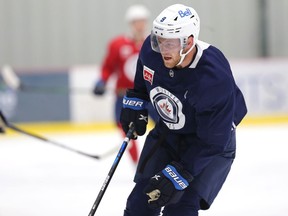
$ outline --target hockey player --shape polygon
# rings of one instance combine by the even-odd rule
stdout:
[[[116,97],[115,106],[115,120],[118,126],[121,127],[119,121],[122,104],[123,97],[125,93],[127,88],[132,88],[134,79],[137,59],[140,49],[144,41],[147,36],[147,25],[150,14],[149,10],[143,5],[136,4],[129,7],[126,12],[125,18],[130,28],[129,34],[121,35],[113,39],[110,42],[108,46],[108,51],[104,59],[101,69],[101,78],[97,82],[93,91],[95,95],[104,95],[106,88],[106,84],[111,76],[112,74],[116,74],[117,79],[116,84],[116,88],[115,93]],[[129,152],[132,159],[134,163],[138,163],[138,153],[136,141],[134,140],[129,147]],[[156,121],[156,113],[152,111],[151,117]]]
[[[151,34],[145,41],[139,55],[133,90],[129,89],[124,97],[121,115],[121,122],[123,129],[127,132],[130,122],[134,122],[136,135],[145,134],[147,121],[147,111],[144,105],[150,100],[161,119],[148,134],[139,161],[134,181],[137,183],[127,200],[124,216],[155,216],[160,214],[161,208],[163,216],[197,216],[200,209],[205,210],[209,208],[220,190],[229,172],[235,156],[236,146],[235,134],[237,125],[241,122],[247,111],[243,95],[235,83],[228,61],[220,50],[213,46],[198,39],[200,28],[200,18],[193,8],[179,4],[175,4],[162,11],[158,17],[154,20]]]

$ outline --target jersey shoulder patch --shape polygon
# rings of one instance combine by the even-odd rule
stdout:
[[[144,65],[143,70],[143,76],[144,80],[148,81],[151,85],[153,84],[154,74],[154,70],[153,70],[148,67]]]

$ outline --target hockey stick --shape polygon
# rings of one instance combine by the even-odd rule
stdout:
[[[57,146],[62,148],[79,154],[85,156],[95,159],[102,159],[108,156],[109,156],[117,150],[113,148],[113,149],[107,152],[102,155],[94,155],[83,152],[69,147],[65,145],[51,140],[39,135],[31,133],[19,128],[12,124],[8,122],[1,111],[0,109],[0,130],[4,132],[6,127],[11,129],[17,132],[27,135],[46,142]]]
[[[130,126],[130,128],[126,135],[119,151],[116,157],[108,174],[102,186],[94,203],[92,207],[88,216],[94,216],[95,213],[99,205],[108,186],[119,163],[121,159],[130,140],[133,137],[134,129],[135,128],[133,123],[131,123]]]
[[[61,93],[68,94],[73,93],[92,94],[92,88],[91,90],[86,88],[75,88],[67,89],[62,87],[56,86],[42,87],[44,86],[37,86],[25,85],[27,84],[21,82],[20,78],[16,75],[15,71],[8,65],[4,65],[1,70],[1,74],[3,78],[4,83],[13,90],[26,92],[43,93]]]

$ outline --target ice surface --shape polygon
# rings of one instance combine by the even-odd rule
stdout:
[[[117,131],[112,131],[103,133],[61,134],[42,134],[49,138],[66,144],[72,147],[94,154],[101,154],[116,147],[116,152],[103,160],[94,160],[38,140],[33,138],[21,135],[0,135],[0,216],[84,216],[88,214],[109,171],[123,140]],[[288,140],[287,136],[288,125],[274,125],[272,126],[245,126],[239,127],[237,133],[238,139],[237,143],[238,147],[236,159],[226,182],[209,211],[200,211],[200,216],[288,216],[288,207],[286,197],[288,193]],[[123,215],[123,211],[127,197],[134,185],[132,181],[135,169],[126,151],[94,216],[118,216]],[[144,136],[138,140],[142,148]]]

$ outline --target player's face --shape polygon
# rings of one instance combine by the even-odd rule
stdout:
[[[160,51],[164,64],[167,68],[172,68],[176,66],[179,62],[180,60],[180,56],[181,44],[179,39],[167,39],[159,37],[158,38],[158,43]]]

